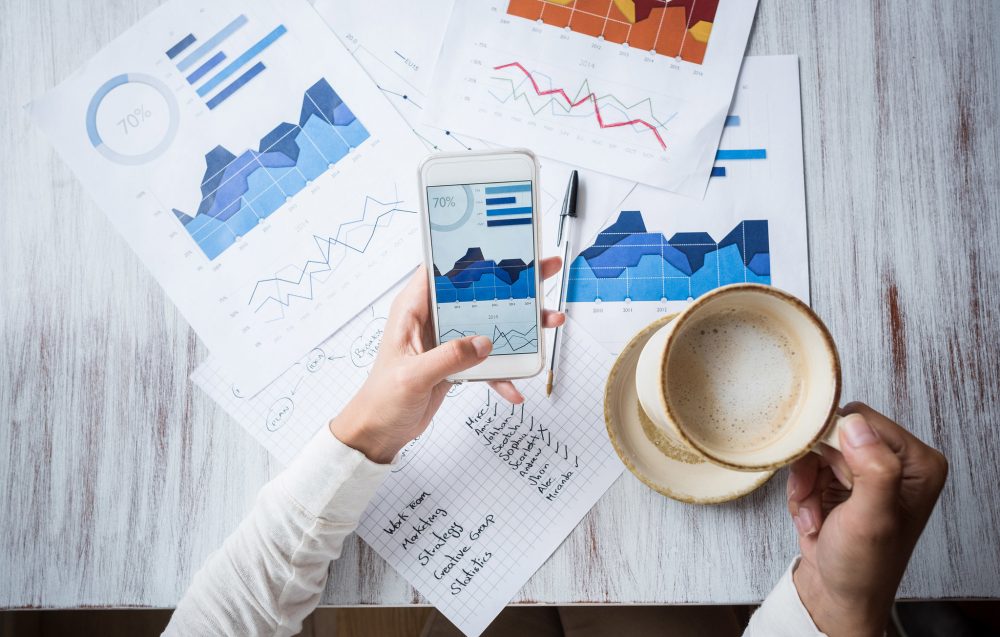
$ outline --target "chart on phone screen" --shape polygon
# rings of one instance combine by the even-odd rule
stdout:
[[[756,9],[756,0],[639,1],[619,0],[484,0],[456,3],[442,45],[426,110],[426,123],[493,142],[530,147],[540,155],[686,195],[703,196]]]
[[[411,180],[395,179],[396,167],[408,173],[424,151],[388,101],[303,0],[283,2],[172,0],[147,16],[31,107],[35,120],[218,360],[246,393],[255,393],[401,278],[420,261],[417,194]]]
[[[506,182],[433,186],[427,187],[439,335],[442,342],[473,335],[484,335],[493,339],[493,355],[537,353],[538,343],[535,274],[534,199],[530,180]]]

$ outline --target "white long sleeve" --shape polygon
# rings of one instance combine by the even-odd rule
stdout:
[[[310,442],[289,467],[261,489],[254,508],[218,551],[209,556],[178,605],[164,634],[169,636],[224,635],[294,635],[300,631],[302,621],[317,605],[327,580],[329,564],[340,556],[344,539],[354,531],[365,508],[391,467],[371,462],[361,453],[341,443],[325,426]]]
[[[818,630],[800,599],[794,585],[792,574],[800,558],[796,558],[785,572],[777,584],[751,618],[743,637],[826,637],[826,635]]]
[[[324,426],[288,468],[261,489],[251,513],[201,567],[173,615],[163,635],[172,636],[225,635],[229,636],[294,635],[301,630],[302,621],[317,605],[327,579],[330,562],[339,558],[345,537],[355,530],[363,512],[392,465],[378,465],[357,451],[341,443]],[[795,590],[791,575],[797,560],[788,569],[750,621],[743,637],[825,637],[815,626]]]

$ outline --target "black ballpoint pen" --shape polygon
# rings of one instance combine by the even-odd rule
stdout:
[[[562,273],[558,307],[558,311],[564,311],[568,289],[568,275],[570,267],[569,259],[572,254],[570,232],[577,216],[577,197],[579,185],[579,178],[577,170],[572,170],[562,206],[557,237],[557,246],[564,246],[563,254]],[[560,337],[565,326],[554,328],[552,353],[546,386],[546,395],[550,396],[553,390],[556,367],[561,347],[561,341]]]

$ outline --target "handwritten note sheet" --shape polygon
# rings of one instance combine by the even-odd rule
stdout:
[[[478,637],[624,470],[607,439],[602,416],[603,385],[611,362],[605,351],[583,330],[572,324],[565,333],[558,387],[551,398],[545,398],[543,376],[518,382],[527,400],[524,406],[511,406],[482,384],[457,384],[425,432],[401,451],[396,465],[364,515],[357,534],[467,635]],[[200,366],[192,378],[280,460],[286,463],[345,404],[363,382],[376,353],[389,302],[395,295],[392,291],[260,393],[244,399],[211,363]]]
[[[426,432],[403,450],[397,467],[380,490],[357,533],[467,635],[479,635],[571,531],[623,470],[606,436],[601,405],[608,358],[583,330],[567,330],[560,376],[566,382],[547,400],[542,377],[520,383],[527,399],[524,406],[511,406],[480,384],[462,386],[447,401]]]

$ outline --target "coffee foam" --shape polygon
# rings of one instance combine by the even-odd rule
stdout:
[[[704,447],[726,452],[750,451],[758,449],[779,438],[793,421],[804,391],[804,357],[801,347],[775,318],[743,309],[730,308],[708,316],[682,328],[670,350],[665,379],[665,394],[679,422],[687,434]]]

